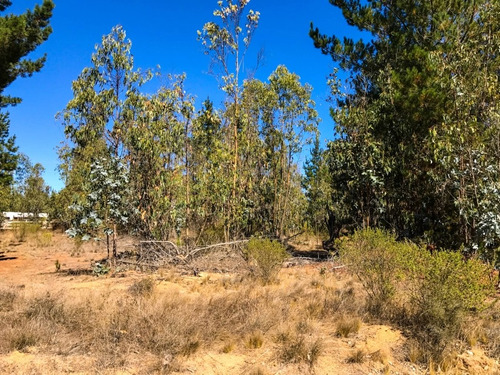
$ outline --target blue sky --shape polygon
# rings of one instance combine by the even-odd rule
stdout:
[[[55,117],[65,106],[72,97],[71,84],[85,67],[90,65],[90,58],[96,44],[118,24],[122,25],[132,43],[132,51],[136,68],[148,69],[160,65],[162,73],[187,74],[186,91],[196,97],[197,109],[208,96],[214,100],[216,106],[220,107],[220,95],[216,79],[207,73],[209,66],[209,57],[204,55],[196,33],[206,22],[214,20],[212,13],[217,7],[217,0],[172,1],[148,0],[141,1],[119,0],[96,1],[54,0],[56,6],[51,22],[53,32],[48,41],[41,45],[30,57],[37,57],[47,52],[47,62],[43,70],[29,78],[20,78],[7,88],[5,94],[22,97],[23,102],[17,106],[9,109],[11,122],[10,133],[15,134],[20,151],[28,155],[33,163],[40,163],[46,168],[44,176],[47,184],[58,190],[64,187],[57,172],[58,158],[56,149],[64,139],[63,125]],[[313,96],[322,122],[320,126],[322,142],[333,137],[333,123],[329,116],[328,91],[326,80],[334,65],[329,57],[321,54],[314,46],[308,35],[311,20],[323,33],[355,37],[359,35],[356,29],[348,27],[339,10],[329,4],[328,0],[251,0],[248,7],[262,14],[248,55],[246,67],[251,69],[257,50],[264,49],[264,62],[255,76],[264,81],[278,65],[283,64],[291,71],[299,75],[302,83],[309,83],[314,87]],[[18,14],[35,5],[36,0],[15,0],[6,12]]]

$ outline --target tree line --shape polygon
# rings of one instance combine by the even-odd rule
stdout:
[[[213,21],[206,23],[197,34],[226,99],[219,109],[208,98],[197,111],[193,95],[184,90],[185,75],[168,76],[168,83],[152,94],[144,93],[144,85],[159,73],[150,70],[140,71],[134,67],[131,45],[120,25],[103,38],[92,56],[91,63],[72,84],[74,97],[59,114],[68,142],[59,152],[65,189],[53,196],[54,215],[71,228],[71,235],[88,237],[103,231],[112,242],[118,228],[131,229],[149,238],[204,242],[258,235],[285,237],[306,227],[329,235],[332,239],[357,228],[380,227],[393,231],[399,237],[426,242],[433,246],[464,251],[469,255],[479,253],[496,262],[500,240],[500,150],[499,97],[500,3],[491,0],[418,2],[413,0],[368,1],[330,0],[332,5],[340,9],[348,24],[364,31],[362,40],[324,35],[311,23],[310,35],[315,46],[338,66],[329,77],[335,136],[322,150],[317,129],[318,119],[310,88],[284,66],[278,66],[265,82],[242,74],[241,69],[261,14],[248,8],[248,0],[218,2]],[[297,161],[305,145],[312,142],[311,153],[301,172]],[[10,171],[3,162],[2,169],[9,177]]]

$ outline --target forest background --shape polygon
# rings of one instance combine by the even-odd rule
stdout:
[[[21,60],[49,37],[53,2],[45,1],[42,6],[15,19],[12,15],[1,18],[2,37],[0,47],[6,59],[1,67],[2,123],[2,209],[40,212],[46,210],[75,236],[86,238],[104,234],[114,237],[118,230],[132,230],[144,237],[202,243],[260,235],[283,238],[306,229],[333,238],[357,228],[383,227],[398,236],[476,255],[497,263],[500,236],[499,173],[500,164],[499,97],[500,4],[486,0],[462,2],[444,0],[424,3],[408,0],[380,1],[330,1],[340,10],[348,23],[362,31],[363,40],[324,35],[313,23],[309,31],[312,44],[333,59],[336,67],[328,79],[335,134],[324,149],[318,134],[318,117],[310,86],[281,64],[265,80],[259,80],[241,68],[260,22],[260,13],[249,9],[248,1],[221,1],[199,30],[198,39],[224,98],[222,106],[207,100],[198,108],[192,94],[185,89],[185,75],[162,75],[163,85],[153,94],[142,89],[159,71],[135,69],[130,43],[122,27],[117,26],[98,43],[88,67],[72,82],[73,97],[58,115],[68,140],[59,150],[61,175],[65,186],[61,191],[50,193],[41,177],[42,167],[21,157],[9,133],[8,107],[19,102],[2,92],[18,76],[25,76],[41,69],[45,60]],[[311,154],[301,170],[298,160],[307,144],[312,144]],[[10,45],[9,35],[27,37]],[[10,2],[2,0],[0,10],[5,12]]]

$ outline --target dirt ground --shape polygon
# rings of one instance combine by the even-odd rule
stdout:
[[[403,346],[405,338],[401,332],[389,326],[363,323],[356,334],[345,338],[336,336],[334,323],[330,321],[316,321],[314,330],[321,340],[322,352],[313,368],[304,363],[283,363],[276,355],[276,343],[266,339],[261,347],[252,349],[238,344],[229,352],[221,351],[220,347],[202,348],[169,369],[169,373],[182,374],[277,374],[284,375],[309,374],[423,374],[427,372],[424,368],[407,361]],[[102,259],[107,255],[104,244],[85,244],[79,248],[61,233],[53,233],[50,243],[42,244],[34,237],[22,243],[18,243],[11,232],[0,233],[0,288],[20,288],[27,294],[37,294],[49,290],[51,294],[66,293],[89,293],[99,291],[126,291],[136,281],[144,277],[143,273],[133,270],[97,277],[88,272],[93,261]],[[60,374],[64,373],[87,374],[95,373],[128,374],[165,373],[171,358],[159,358],[147,353],[130,351],[126,365],[114,368],[100,364],[92,354],[69,349],[61,351],[35,346],[0,353],[0,374]],[[325,273],[338,285],[348,282],[349,277],[343,268],[335,269],[331,263],[312,263],[284,268],[280,274],[279,288],[290,288],[298,280],[315,281],[320,273]],[[147,275],[154,278],[159,286],[167,290],[174,288],[185,294],[199,293],[202,283],[212,282],[228,276],[220,273],[203,273],[197,276],[179,274],[174,278],[167,278],[160,271]],[[454,368],[454,373],[469,374],[500,374],[498,362],[488,357],[477,347],[460,354],[462,365]],[[349,360],[357,352],[362,352],[364,357],[359,363]],[[159,369],[144,364],[159,363]],[[56,270],[56,263],[61,266]]]

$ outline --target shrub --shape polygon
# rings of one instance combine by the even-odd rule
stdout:
[[[381,230],[366,229],[355,233],[352,238],[338,242],[342,257],[360,281],[367,293],[369,310],[378,317],[389,307],[398,313],[390,317],[399,316],[399,322],[410,328],[415,339],[428,351],[423,357],[441,361],[443,354],[449,343],[459,338],[465,315],[482,309],[486,297],[494,291],[490,267],[476,259],[464,260],[460,252],[438,251],[432,253],[409,242],[398,242],[393,235]]]
[[[286,336],[282,337],[282,343],[279,356],[284,363],[306,363],[312,368],[316,363],[323,350],[323,346],[320,339],[308,340],[302,335],[293,335],[291,336]]]
[[[476,259],[464,260],[461,254],[456,252],[440,251],[432,255],[428,253],[421,257],[421,262],[425,270],[423,276],[415,275],[412,281],[414,286],[411,290],[409,309],[413,324],[420,328],[418,332],[421,340],[437,353],[442,352],[449,340],[458,337],[466,314],[482,309],[486,297],[495,290],[489,276],[490,270],[488,266]]]
[[[268,239],[254,239],[249,240],[245,253],[247,261],[253,266],[258,277],[265,283],[269,283],[275,278],[281,267],[283,262],[288,256],[284,246],[277,241],[272,241]]]
[[[378,229],[367,229],[356,232],[351,238],[336,241],[341,257],[361,282],[368,295],[368,309],[379,315],[392,301],[396,292],[396,284],[404,275],[406,269],[413,268],[415,264],[412,260],[417,256],[418,248],[414,244],[397,242],[395,236],[385,231]]]
[[[20,222],[16,223],[13,223],[12,226],[16,240],[19,242],[23,242],[27,240],[28,235],[32,235],[37,233],[40,229],[40,225],[35,223],[25,222]]]
[[[347,338],[351,333],[357,333],[359,330],[361,326],[361,320],[358,318],[347,318],[343,317],[337,322],[336,327],[336,334],[341,337]]]
[[[155,288],[155,283],[153,279],[151,278],[144,278],[142,279],[137,281],[132,284],[129,288],[130,293],[135,296],[138,297],[140,296],[147,297],[151,296]]]
[[[49,247],[52,241],[52,232],[45,230],[37,234],[37,245],[40,247]]]
[[[2,289],[4,288],[0,289],[0,312],[5,311],[10,311],[12,310],[14,305],[14,301],[17,297],[17,293],[12,289]]]

